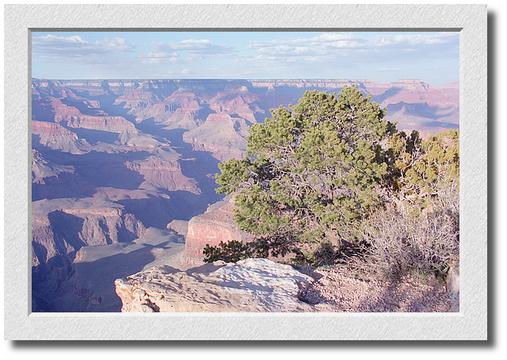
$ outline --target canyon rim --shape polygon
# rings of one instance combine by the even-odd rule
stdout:
[[[459,310],[459,247],[457,187],[459,180],[459,130],[458,35],[451,33],[223,33],[93,33],[33,32],[32,59],[32,312],[259,312],[372,311],[442,312]],[[298,163],[279,172],[284,174],[306,163],[304,178],[318,177],[307,183],[276,175],[286,158]],[[239,183],[227,178],[227,164],[245,166],[247,176]],[[275,188],[281,184],[302,193],[299,204],[281,197]],[[298,155],[293,158],[268,151],[275,142],[277,147],[290,137],[288,149]],[[313,132],[329,125],[341,129],[335,137]],[[260,182],[257,160],[262,159],[270,175]],[[277,213],[276,230],[260,215]],[[245,200],[253,184],[262,187],[251,202]],[[252,131],[274,141],[258,146]],[[321,164],[334,159],[331,172],[313,164],[316,158]],[[370,145],[374,156],[354,156]],[[263,195],[271,207],[257,211]],[[312,133],[317,145],[305,145]],[[332,217],[345,209],[353,215]],[[311,213],[303,218],[293,207]],[[362,175],[349,181],[348,175],[358,172]],[[351,147],[332,157],[345,144]]]

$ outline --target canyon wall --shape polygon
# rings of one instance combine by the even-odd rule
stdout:
[[[296,103],[306,90],[337,92],[344,86],[355,85],[387,109],[387,118],[397,122],[400,128],[409,130],[416,129],[429,133],[458,126],[458,83],[438,88],[419,81],[405,81],[383,84],[366,81],[342,80],[54,80],[32,79],[32,228],[34,309],[57,311],[64,303],[51,303],[51,297],[63,299],[66,292],[88,294],[82,298],[94,298],[94,306],[81,299],[71,309],[117,309],[118,299],[110,294],[106,296],[93,295],[86,277],[89,272],[78,271],[79,255],[98,249],[105,254],[115,248],[119,268],[134,258],[119,256],[124,246],[131,248],[149,231],[161,231],[157,241],[164,244],[163,237],[185,238],[186,257],[201,260],[203,247],[233,240],[249,241],[249,237],[234,224],[232,203],[215,192],[216,185],[214,179],[220,161],[244,156],[250,127],[270,116],[270,109]],[[152,252],[135,266],[128,271],[138,270],[151,260]],[[153,252],[173,250],[162,247]],[[109,291],[113,285],[109,277]]]
[[[186,235],[185,251],[188,255],[193,257],[202,258],[203,250],[206,245],[215,246],[221,242],[238,241],[248,241],[252,239],[251,235],[239,229],[233,220],[234,205],[231,200],[217,202],[212,205],[201,215],[191,218],[188,224]]]

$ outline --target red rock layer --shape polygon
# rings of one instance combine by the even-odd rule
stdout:
[[[76,134],[56,123],[40,121],[32,121],[32,134],[38,136],[40,144],[55,150],[61,150],[66,152],[77,153],[82,152],[81,147],[87,144],[79,140]]]
[[[195,194],[200,193],[195,181],[183,175],[178,161],[166,159],[155,156],[150,156],[143,160],[126,162],[126,165],[128,169],[135,171],[144,176],[144,184],[158,188],[165,189],[169,191],[188,191]]]
[[[238,228],[233,219],[234,207],[232,201],[221,201],[210,206],[204,214],[194,217],[188,222],[188,227],[186,239],[185,249],[187,256],[202,257],[204,247],[207,245],[215,246],[222,242],[228,242],[233,240],[240,241],[247,241],[251,239],[249,235]]]

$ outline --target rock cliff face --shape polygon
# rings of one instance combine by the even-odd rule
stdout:
[[[188,227],[186,237],[186,243],[185,250],[188,256],[201,257],[205,245],[217,245],[221,242],[228,242],[232,240],[243,241],[248,241],[252,238],[248,233],[241,231],[235,223],[233,217],[234,206],[232,200],[221,201],[210,206],[204,214],[192,218],[188,223]]]
[[[78,139],[78,136],[74,133],[60,125],[56,123],[52,123],[43,121],[32,121],[32,134],[37,137],[36,141],[47,148],[75,154],[80,154],[84,152],[89,148],[89,144],[84,139]]]
[[[60,174],[65,173],[74,173],[74,167],[69,165],[58,165],[53,163],[47,159],[37,150],[33,149],[32,152],[32,183],[37,184],[46,184],[47,181],[52,178],[57,178]]]
[[[174,231],[177,234],[181,236],[186,237],[188,230],[188,221],[180,220],[173,220],[167,225],[167,229]]]
[[[114,280],[143,270],[153,266],[163,264],[167,267],[178,263],[178,256],[181,252],[182,245],[177,237],[166,231],[150,228],[145,231],[142,236],[129,243],[118,243],[109,245],[83,246],[76,254],[73,263],[65,262],[60,257],[52,258],[59,261],[51,261],[51,266],[46,266],[47,272],[34,271],[31,278],[34,280],[32,292],[33,296],[32,307],[33,311],[78,312],[119,312],[121,308],[121,301],[115,291]]]
[[[136,123],[140,123],[149,118],[158,118],[165,113],[164,99],[172,94],[178,87],[173,80],[149,80],[137,81],[133,81],[121,81],[121,83],[112,83],[108,82],[110,92],[116,95],[114,102],[115,105],[120,106],[127,109],[129,115],[132,116]]]
[[[143,175],[144,180],[139,188],[147,188],[162,189],[170,191],[187,191],[194,194],[199,194],[199,189],[195,181],[183,175],[181,167],[178,161],[179,158],[177,153],[164,151],[159,151],[145,159],[126,162],[126,167],[131,170]]]
[[[220,92],[209,100],[210,108],[217,113],[225,113],[232,114],[251,122],[256,122],[256,115],[266,113],[259,104],[261,100],[260,95],[250,92],[248,86],[243,85],[241,86],[233,87],[226,90],[227,91]]]
[[[68,116],[64,118],[58,119],[56,121],[63,124],[71,128],[79,128],[104,131],[116,133],[136,133],[137,131],[134,125],[122,117],[118,116],[102,116],[80,115],[75,116]]]
[[[32,139],[33,149],[32,170],[34,299],[47,299],[56,294],[62,299],[61,292],[77,293],[81,291],[79,287],[60,287],[62,279],[74,273],[76,258],[95,249],[104,253],[128,243],[143,234],[145,228],[155,228],[179,239],[185,236],[188,264],[195,264],[202,260],[202,250],[206,244],[216,245],[222,241],[239,240],[248,241],[249,237],[238,229],[232,218],[233,205],[227,201],[208,206],[223,198],[216,194],[213,175],[218,172],[218,161],[241,157],[244,153],[250,126],[269,116],[269,109],[296,103],[306,90],[318,89],[337,93],[345,85],[355,85],[388,109],[388,117],[404,129],[417,129],[429,132],[457,126],[458,104],[458,86],[434,87],[419,81],[407,81],[385,84],[363,81],[319,80],[80,80],[59,81],[32,79]],[[98,303],[88,309],[117,309],[116,305]],[[96,276],[86,271],[81,273],[79,283],[87,282],[86,276]],[[141,268],[128,266],[128,271],[137,272]]]
[[[276,263],[266,259],[247,259],[234,264],[229,264],[222,266],[209,265],[184,272],[165,267],[154,267],[133,275],[115,281],[116,292],[122,301],[122,312],[288,312],[313,311],[313,307],[299,300],[299,295],[314,281],[311,277],[297,271],[290,266]]]
[[[388,108],[388,117],[395,117],[402,104],[414,105],[409,113],[414,117],[410,124],[405,124],[402,118],[399,126],[409,129],[430,130],[434,127],[444,127],[457,126],[459,107],[459,88],[457,83],[436,87],[417,80],[407,80],[388,83],[379,83],[362,80],[249,80],[115,80],[93,81],[54,81],[33,79],[33,92],[37,113],[37,120],[85,115],[103,116],[112,115],[101,109],[109,100],[99,100],[100,97],[113,97],[112,105],[125,110],[123,117],[129,116],[133,122],[140,123],[152,117],[156,123],[166,124],[169,128],[178,128],[191,129],[199,126],[206,118],[206,113],[218,113],[225,112],[253,123],[269,115],[269,109],[294,102],[302,96],[305,90],[316,89],[327,91],[339,91],[342,87],[354,85],[373,96],[373,100]],[[46,114],[45,107],[54,108]],[[63,102],[62,98],[71,100]]]
[[[135,126],[124,118],[120,116],[109,116],[102,111],[94,111],[100,115],[94,114],[82,114],[80,110],[77,107],[64,104],[61,99],[53,98],[50,100],[54,114],[54,121],[71,128],[80,128],[105,131],[117,133],[128,132],[137,132]],[[89,102],[85,103],[90,106]]]
[[[32,240],[33,250],[32,265],[37,266],[48,263],[53,257],[60,256],[71,261],[73,254],[83,246],[92,246],[112,244],[122,242],[128,242],[138,237],[145,231],[145,227],[133,214],[127,213],[121,205],[109,202],[97,203],[84,200],[72,200],[60,199],[56,200],[43,200],[32,203]]]
[[[57,299],[71,297],[78,294],[84,295],[83,291],[90,293],[89,289],[84,291],[81,285],[68,283],[75,271],[73,263],[79,259],[79,250],[83,248],[128,243],[142,235],[145,231],[144,225],[132,214],[126,212],[123,206],[109,202],[92,202],[88,200],[66,199],[57,199],[53,200],[40,200],[32,204],[32,311],[83,311],[83,304],[59,303]]]
[[[136,105],[129,110],[136,114],[136,121],[141,121],[152,118],[156,124],[164,125],[168,129],[192,129],[200,125],[205,119],[208,112],[206,104],[203,104],[201,99],[193,92],[183,89],[179,89],[165,98],[158,101],[152,101],[151,105],[140,107]]]
[[[246,148],[246,138],[251,124],[242,118],[236,117],[231,117],[228,113],[222,112],[223,113],[210,114],[202,125],[183,134],[183,140],[191,144],[195,151],[207,151],[212,153],[214,157],[222,161],[233,158],[241,158]]]

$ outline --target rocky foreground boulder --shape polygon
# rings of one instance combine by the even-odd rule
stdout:
[[[434,279],[423,279],[408,275],[398,281],[393,282],[386,279],[361,279],[345,267],[339,266],[328,268],[317,269],[308,276],[288,265],[273,262],[267,259],[246,259],[233,264],[208,264],[182,272],[169,265],[156,266],[115,281],[115,290],[122,302],[122,312],[369,312],[452,312],[459,311],[459,305],[454,301],[455,289]]]
[[[314,311],[312,306],[300,300],[300,296],[312,282],[313,278],[302,273],[287,265],[276,263],[267,259],[247,259],[234,264],[220,265],[210,264],[185,271],[176,271],[170,267],[155,267],[115,281],[116,292],[123,302],[122,312],[289,312]]]

